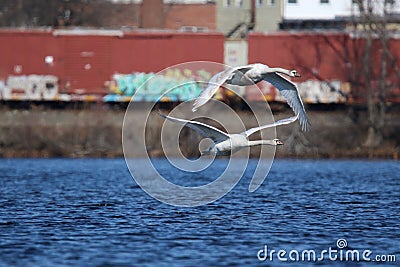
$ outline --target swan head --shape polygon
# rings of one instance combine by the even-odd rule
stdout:
[[[214,147],[212,146],[208,147],[206,150],[202,151],[201,152],[201,156],[212,155],[210,154],[215,153],[214,151]]]
[[[301,76],[296,70],[292,70],[290,71],[289,72],[289,76],[292,77],[301,77]]]
[[[273,139],[274,145],[278,146],[279,145],[283,145],[284,143],[279,139]]]

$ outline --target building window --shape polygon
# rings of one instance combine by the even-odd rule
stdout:
[[[329,4],[329,0],[320,0],[320,4]]]
[[[235,5],[238,7],[242,7],[243,5],[243,0],[235,0]]]
[[[395,3],[395,0],[386,0],[387,2],[387,4],[392,5],[396,4]]]
[[[231,5],[231,1],[233,0],[224,0],[223,2],[223,6],[226,7],[230,7]]]
[[[275,0],[256,0],[256,6],[258,7],[262,6],[266,3],[268,4],[266,5],[273,6],[274,6],[276,2]]]
[[[266,2],[268,4],[266,5],[273,6],[274,6],[276,2],[275,0],[256,0],[256,7],[259,7],[265,5]]]
[[[297,0],[288,0],[288,4],[297,4]]]

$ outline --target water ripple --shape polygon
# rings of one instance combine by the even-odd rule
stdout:
[[[253,194],[247,190],[252,175],[248,171],[235,189],[223,198],[206,206],[194,208],[177,208],[158,202],[143,192],[132,180],[122,159],[51,159],[45,160],[15,159],[11,160],[0,160],[0,254],[0,266],[195,266],[267,266],[286,265],[282,262],[259,262],[256,253],[266,245],[271,249],[320,249],[336,248],[336,239],[345,237],[351,249],[369,249],[377,253],[396,254],[399,259],[400,167],[396,161],[350,161],[276,160],[265,183]],[[199,185],[209,182],[209,177],[171,171],[166,161],[160,159],[156,162],[164,174],[174,181],[179,181],[186,185]],[[355,263],[334,261],[323,261],[315,264],[326,266],[368,266],[366,262]],[[227,161],[215,162],[210,172],[220,173]],[[306,267],[313,264],[302,262]],[[251,162],[253,168],[256,162]]]

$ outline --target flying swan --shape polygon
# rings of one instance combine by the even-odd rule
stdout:
[[[298,92],[296,85],[279,74],[280,73],[284,74],[290,77],[300,77],[296,70],[289,70],[281,68],[272,68],[260,63],[253,64],[231,68],[216,74],[211,78],[206,89],[204,89],[194,103],[192,110],[194,112],[200,107],[209,101],[209,100],[224,83],[242,86],[252,85],[261,81],[264,80],[270,83],[278,89],[294,112],[299,117],[299,121],[303,131],[307,131],[309,127],[309,124],[303,104]]]
[[[201,152],[201,155],[205,155],[214,154],[217,156],[226,156],[236,152],[243,148],[260,145],[273,145],[271,146],[284,145],[279,139],[267,140],[263,140],[249,141],[248,137],[252,134],[263,129],[273,127],[280,125],[288,124],[295,121],[298,117],[297,115],[289,118],[286,118],[270,124],[253,128],[239,134],[228,134],[212,126],[196,121],[192,121],[176,118],[162,114],[160,111],[159,115],[175,123],[181,124],[194,130],[201,135],[206,138],[210,138],[214,143],[207,148],[206,150]]]

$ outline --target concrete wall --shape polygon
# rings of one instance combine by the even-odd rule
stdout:
[[[270,0],[263,0],[261,4],[256,5],[256,20],[255,31],[266,32],[275,31],[279,29],[279,24],[282,20],[283,10],[283,0],[275,0],[273,4]],[[256,4],[259,2],[256,0]]]
[[[217,7],[216,16],[217,30],[227,33],[240,23],[249,23],[251,18],[250,11],[251,13],[251,0],[217,0],[216,3]],[[270,1],[272,0],[256,0],[255,31],[276,31],[279,27],[279,22],[281,21],[283,13],[283,2],[280,0]]]
[[[247,41],[243,40],[226,40],[224,46],[224,64],[234,67],[248,64],[248,45]]]
[[[216,0],[216,18],[217,30],[226,33],[230,31],[237,25],[240,23],[250,23],[250,0],[243,0],[241,6],[237,4],[240,1],[236,0]]]

